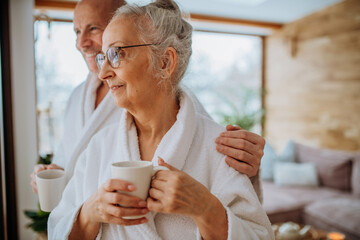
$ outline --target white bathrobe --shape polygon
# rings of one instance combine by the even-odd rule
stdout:
[[[212,121],[196,112],[192,101],[186,94],[182,94],[181,101],[181,106],[175,123],[165,135],[159,145],[152,160],[153,164],[157,166],[158,156],[162,157],[166,162],[190,175],[205,186],[221,201],[227,212],[228,224],[228,239],[274,239],[270,223],[247,176],[239,173],[227,165],[224,160],[225,156],[216,151],[214,139],[225,129]],[[136,129],[131,116],[127,111],[118,123],[107,127],[94,136],[87,148],[81,155],[77,163],[73,177],[65,189],[61,202],[51,213],[48,223],[48,229],[49,239],[66,239],[71,231],[74,221],[82,204],[105,182],[111,178],[110,166],[113,162],[130,160],[139,162],[140,158]],[[122,226],[110,224],[102,224],[97,239],[167,239],[171,240],[180,239],[201,239],[198,229],[191,218],[175,214],[149,213],[148,217],[149,223],[133,226]]]
[[[76,161],[81,153],[84,151],[93,135],[106,126],[119,121],[124,109],[117,107],[110,92],[109,92],[95,110],[96,91],[101,82],[95,74],[89,74],[86,80],[74,89],[68,101],[64,119],[64,130],[62,139],[59,146],[55,152],[53,161],[52,162],[64,168],[68,179],[72,176]]]
[[[111,92],[108,93],[95,110],[96,91],[101,82],[95,74],[89,74],[86,81],[80,84],[72,93],[68,102],[65,114],[63,138],[57,150],[54,155],[53,163],[64,168],[68,180],[72,177],[74,168],[77,160],[88,144],[91,139],[98,131],[111,124],[118,122],[124,110],[124,109],[117,107],[114,103]],[[206,117],[211,118],[198,100],[189,89],[184,86],[182,88],[192,100],[194,104],[196,112]],[[259,175],[251,178],[251,180],[261,202],[262,202],[262,193]]]

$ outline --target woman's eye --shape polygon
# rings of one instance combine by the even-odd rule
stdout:
[[[124,57],[126,53],[124,49],[120,49],[119,52],[120,59],[121,58],[123,58]]]
[[[94,26],[90,28],[90,31],[93,31],[98,29],[98,28]]]

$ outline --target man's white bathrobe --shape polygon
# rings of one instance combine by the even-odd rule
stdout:
[[[190,175],[205,186],[221,201],[227,212],[228,224],[228,239],[274,239],[270,223],[261,205],[249,179],[246,175],[240,174],[225,163],[225,156],[216,151],[214,139],[225,129],[208,118],[196,112],[191,99],[183,92],[180,103],[180,109],[175,123],[163,138],[156,151],[152,160],[156,166],[160,155],[166,162]],[[140,161],[137,132],[130,113],[125,112],[118,123],[108,126],[95,135],[77,162],[74,174],[64,192],[61,202],[51,213],[48,223],[48,229],[49,239],[66,239],[70,232],[82,204],[105,182],[111,178],[110,163],[121,161]],[[150,213],[148,217],[149,223],[133,226],[122,226],[110,224],[102,224],[97,239],[147,239],[151,240],[160,239],[201,239],[198,229],[191,218],[179,215],[155,213]]]
[[[88,144],[91,139],[98,131],[111,124],[118,122],[124,110],[115,105],[111,92],[109,92],[95,110],[96,91],[101,82],[96,75],[90,73],[85,81],[78,86],[72,93],[68,102],[65,114],[63,138],[57,150],[54,155],[53,163],[64,168],[68,180],[72,177],[74,168],[77,160]],[[209,116],[201,104],[188,88],[182,86],[182,88],[192,100],[195,107],[195,111],[204,116],[210,118]],[[259,174],[251,179],[254,187],[261,201],[262,201],[262,192]]]
[[[111,92],[108,93],[95,110],[96,91],[101,82],[96,75],[90,73],[85,81],[75,88],[68,101],[64,119],[64,130],[62,139],[59,146],[55,152],[53,162],[59,166],[63,167],[66,173],[67,179],[71,178],[77,159],[87,146],[93,135],[106,126],[119,121],[124,109],[120,108],[115,105]]]

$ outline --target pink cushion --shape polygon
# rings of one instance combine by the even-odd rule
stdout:
[[[319,178],[320,184],[327,187],[333,188],[344,191],[351,191],[351,185],[352,162],[355,158],[354,154],[346,152],[315,148],[296,143],[296,162],[310,162],[315,163],[317,170]]]
[[[352,180],[352,192],[356,197],[360,198],[360,154],[359,151],[356,155],[355,159],[353,163]]]
[[[322,201],[318,201],[306,206],[304,213],[304,219],[306,224],[310,224],[321,229],[328,231],[338,231],[346,234],[348,239],[360,239],[360,201],[356,198],[352,197],[348,197],[344,198],[338,197],[340,198],[328,199],[323,199]]]

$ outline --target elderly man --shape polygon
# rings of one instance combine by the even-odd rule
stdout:
[[[53,168],[58,168],[65,169],[67,178],[71,178],[77,160],[81,152],[85,149],[93,135],[106,126],[118,121],[124,110],[117,108],[114,103],[107,84],[98,79],[98,69],[95,60],[96,54],[101,51],[102,45],[102,35],[104,30],[116,9],[126,3],[122,0],[83,0],[76,6],[74,14],[74,29],[77,36],[76,46],[83,56],[89,69],[89,74],[86,81],[81,84],[75,89],[70,97],[68,104],[65,118],[63,139],[59,147],[54,156],[53,164],[49,165],[36,165],[31,176],[31,184],[34,192],[37,193],[35,178],[35,174],[43,170]],[[235,169],[239,172],[248,175],[251,179],[257,192],[259,193],[258,170],[263,152],[265,142],[263,138],[253,133],[243,130],[239,127],[229,125],[226,132],[221,133],[219,137],[215,140],[217,144],[217,151],[226,155],[226,160],[227,164]],[[196,107],[196,111],[206,113],[199,102]]]

